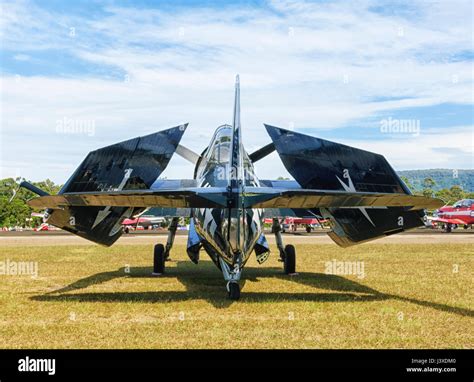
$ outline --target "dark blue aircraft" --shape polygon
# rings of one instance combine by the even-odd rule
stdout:
[[[291,245],[284,246],[281,235],[281,218],[295,216],[330,220],[332,230],[328,235],[339,245],[344,247],[400,232],[423,225],[424,209],[441,207],[444,203],[438,199],[412,195],[383,156],[366,151],[272,126],[264,125],[272,142],[249,155],[245,150],[242,142],[240,118],[240,84],[236,78],[233,124],[218,127],[208,147],[199,155],[179,144],[188,125],[183,125],[102,148],[89,153],[57,195],[49,195],[25,181],[20,185],[41,196],[28,201],[31,207],[46,208],[45,219],[48,223],[97,243],[110,246],[121,236],[123,220],[152,207],[158,207],[162,216],[171,218],[167,245],[157,244],[154,250],[154,274],[162,274],[173,243],[179,218],[185,216],[190,218],[187,252],[193,262],[198,264],[200,251],[204,249],[226,279],[229,298],[236,300],[241,296],[239,282],[244,266],[254,252],[259,263],[264,262],[271,251],[263,232],[263,218],[273,218],[272,230],[286,274],[295,274],[295,248]],[[294,180],[289,181],[257,179],[254,172],[254,163],[275,151]],[[159,178],[175,152],[195,164],[194,179],[163,180]]]

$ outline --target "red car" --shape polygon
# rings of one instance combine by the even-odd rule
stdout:
[[[436,215],[431,221],[436,222],[443,223],[445,228],[446,232],[451,232],[454,225],[463,225],[465,229],[470,225],[474,224],[474,199],[464,199],[457,202],[452,206],[445,206],[436,211]]]

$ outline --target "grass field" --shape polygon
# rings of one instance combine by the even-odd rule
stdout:
[[[0,348],[421,348],[474,348],[474,253],[471,244],[367,244],[345,250],[331,244],[297,244],[297,276],[285,276],[275,254],[261,267],[252,257],[244,271],[241,301],[233,302],[226,299],[225,284],[220,273],[203,253],[201,262],[197,267],[187,259],[184,246],[178,243],[173,250],[167,275],[159,278],[150,277],[152,245],[118,245],[108,249],[97,246],[50,246],[0,247],[0,261],[38,261],[39,273],[36,278],[26,275],[0,275]],[[354,275],[340,276],[325,274],[325,262],[335,259],[341,261],[364,261],[365,278]]]

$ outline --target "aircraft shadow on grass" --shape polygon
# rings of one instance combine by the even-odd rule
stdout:
[[[98,273],[76,281],[67,286],[45,294],[31,297],[35,301],[73,301],[96,302],[138,302],[157,303],[183,301],[198,299],[205,299],[217,308],[224,308],[236,302],[223,298],[222,293],[222,276],[218,270],[211,261],[201,261],[198,266],[186,261],[178,261],[176,267],[169,267],[164,275],[157,277],[151,275],[151,267],[130,267],[128,274],[123,267],[114,271]],[[321,273],[302,272],[294,276],[285,275],[280,268],[268,268],[246,267],[241,283],[242,289],[242,300],[246,302],[277,302],[300,301],[329,302],[364,302],[386,300],[395,300],[407,302],[426,307],[463,316],[474,317],[474,310],[427,301],[380,292],[357,282],[340,276]],[[96,285],[102,284],[118,278],[149,278],[158,283],[163,279],[175,278],[186,287],[186,291],[148,291],[126,292],[101,292],[71,293]],[[318,289],[318,292],[287,292],[245,291],[244,285],[247,280],[257,282],[265,278],[271,278],[293,282]],[[283,283],[282,289],[286,287]]]

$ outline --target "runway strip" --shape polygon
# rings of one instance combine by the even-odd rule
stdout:
[[[467,234],[459,235],[454,234],[424,233],[422,234],[399,234],[375,240],[368,243],[381,244],[394,243],[417,244],[441,244],[452,243],[467,244],[474,243],[474,234]],[[8,236],[2,235],[0,238],[0,246],[40,246],[63,245],[69,246],[74,245],[93,245],[93,243],[82,238],[71,235],[54,235],[48,236],[44,235],[38,236]],[[145,235],[123,235],[117,242],[117,244],[126,245],[137,245],[161,243],[166,242],[166,235],[160,234],[149,234]],[[327,235],[314,234],[316,235],[283,235],[284,243],[297,244],[307,243],[322,244],[331,244],[336,245]],[[187,235],[177,235],[175,241],[183,245],[187,239]],[[267,239],[271,245],[275,243],[273,234],[266,234]]]

